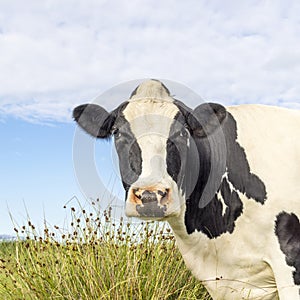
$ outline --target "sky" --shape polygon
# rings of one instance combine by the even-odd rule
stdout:
[[[23,1],[11,0],[0,0],[0,127],[1,146],[0,153],[0,233],[14,233],[8,211],[19,224],[25,221],[29,213],[31,219],[42,224],[44,216],[51,223],[63,223],[65,219],[64,205],[76,197],[81,201],[98,196],[103,198],[103,186],[116,196],[118,205],[123,206],[116,156],[111,142],[100,142],[82,134],[76,127],[70,114],[76,105],[96,100],[108,110],[112,109],[129,97],[130,92],[141,79],[150,78],[167,79],[172,93],[193,108],[200,99],[230,105],[246,103],[258,103],[300,109],[300,1],[230,1],[201,0],[173,1],[69,0],[64,1],[48,0],[28,0],[25,5]],[[84,166],[89,159],[94,165],[92,172]]]

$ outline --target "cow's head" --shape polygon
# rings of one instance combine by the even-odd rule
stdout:
[[[171,97],[169,91],[159,80],[148,80],[137,87],[132,93],[130,99],[122,104],[110,113],[100,106],[95,104],[86,104],[76,107],[73,112],[74,118],[85,131],[97,138],[108,138],[113,135],[116,149],[118,154],[121,177],[126,193],[126,214],[130,216],[161,219],[180,214],[185,200],[193,191],[198,181],[199,170],[204,167],[201,163],[198,144],[199,140],[205,139],[217,129],[226,117],[226,111],[223,106],[216,104],[202,104],[193,110]]]

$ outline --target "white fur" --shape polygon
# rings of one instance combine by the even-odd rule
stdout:
[[[169,95],[160,81],[154,80],[148,80],[140,84],[136,91],[135,95],[134,95],[130,98],[130,102],[138,101],[140,100],[144,101],[147,100],[151,100],[155,102],[157,101],[168,102],[172,103],[173,102],[173,98],[169,96]]]

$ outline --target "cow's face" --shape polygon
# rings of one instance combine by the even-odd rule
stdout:
[[[201,110],[197,108],[193,111],[171,97],[168,90],[161,82],[154,80],[149,80],[140,85],[132,94],[129,100],[110,113],[99,106],[94,104],[82,105],[74,109],[73,115],[75,119],[82,128],[92,135],[99,138],[106,138],[113,135],[116,149],[118,154],[121,177],[126,193],[126,216],[161,219],[178,215],[182,212],[186,199],[196,185],[199,169],[199,155],[195,140],[205,138],[208,133],[216,128],[225,116],[226,112],[224,108],[216,105],[212,107],[202,106]],[[215,115],[208,120],[207,115]],[[204,120],[201,124],[200,119]]]

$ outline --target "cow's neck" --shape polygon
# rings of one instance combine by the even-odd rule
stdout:
[[[211,280],[211,279],[215,278],[216,262],[218,261],[217,257],[218,253],[212,250],[212,245],[213,241],[204,234],[200,232],[195,232],[191,234],[187,234],[186,226],[184,220],[184,215],[179,216],[181,217],[176,217],[169,219],[169,223],[173,231],[176,241],[177,245],[182,256],[188,268],[193,272],[194,276],[200,280],[206,281],[207,279]]]
[[[206,244],[209,243],[209,238],[204,234],[200,232],[195,232],[191,234],[190,235],[187,231],[186,226],[184,219],[184,215],[183,213],[179,216],[173,217],[169,219],[168,220],[168,224],[169,223],[176,239],[176,241],[181,253],[184,255],[185,254],[184,249],[185,251],[185,248],[189,250],[194,247],[200,244],[205,247]]]

